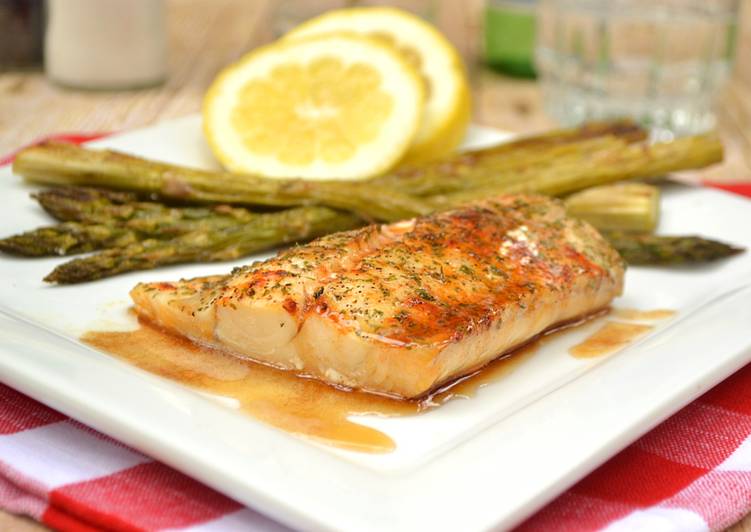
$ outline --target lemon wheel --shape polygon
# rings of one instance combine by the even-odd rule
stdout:
[[[203,109],[205,134],[214,153],[224,166],[233,171],[255,173],[275,177],[299,177],[313,179],[355,179],[369,177],[386,171],[402,159],[419,127],[424,105],[424,85],[415,71],[402,56],[383,43],[357,35],[330,34],[303,39],[284,41],[257,49],[223,71],[213,83],[206,95]]]

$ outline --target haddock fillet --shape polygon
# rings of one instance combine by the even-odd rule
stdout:
[[[268,260],[234,270],[230,275],[137,285],[131,292],[138,314],[160,326],[198,342],[342,386],[408,398],[421,397],[449,381],[473,371],[551,327],[601,309],[622,291],[624,266],[617,252],[587,223],[566,217],[560,202],[539,196],[500,196],[451,211],[388,225],[373,225],[361,229],[333,234],[299,247],[291,248]]]

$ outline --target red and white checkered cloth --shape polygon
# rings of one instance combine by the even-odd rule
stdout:
[[[224,496],[192,479],[5,386],[0,383],[0,508],[15,513],[27,515],[55,529],[80,532],[103,529],[128,531],[169,529],[213,532],[242,530],[257,531],[283,531],[287,528]]]
[[[56,529],[67,531],[116,530],[267,531],[287,529],[280,525],[180,473],[9,388],[0,383],[0,508],[15,513],[27,515]],[[751,511],[751,369],[749,365],[642,437],[522,524],[520,531],[583,531],[590,530],[699,531],[724,529]],[[751,195],[743,186],[733,190]],[[70,140],[89,140],[88,135]]]
[[[67,531],[114,530],[149,530],[234,531],[287,530],[278,524],[178,472],[131,449],[11,389],[0,384],[0,509],[30,516],[54,528]],[[632,444],[520,526],[521,531],[580,531],[593,530],[698,531],[723,529],[751,511],[751,364]]]

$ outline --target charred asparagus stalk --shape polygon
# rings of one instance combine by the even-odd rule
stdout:
[[[108,150],[94,150],[68,144],[49,142],[23,150],[17,155],[13,165],[14,172],[32,182],[51,185],[75,185],[92,186],[159,195],[164,198],[207,203],[227,203],[284,207],[298,205],[321,204],[357,213],[366,218],[391,221],[429,213],[431,209],[429,205],[407,194],[386,188],[367,186],[361,182],[329,181],[283,180],[250,175],[207,171],[152,161],[122,153]]]
[[[641,235],[624,233],[609,232],[604,235],[618,251],[627,263],[634,265],[668,265],[691,264],[708,262],[724,258],[741,253],[745,250],[722,242],[696,236],[661,236],[646,234]]]
[[[32,195],[49,214],[62,221],[74,221],[89,224],[120,224],[149,236],[161,238],[192,231],[201,228],[199,222],[204,222],[213,227],[225,220],[227,226],[234,221],[246,221],[255,214],[245,209],[224,205],[200,207],[170,207],[161,203],[140,201],[132,194],[80,187],[59,187],[38,192]],[[659,188],[639,183],[622,183],[589,189],[569,196],[564,201],[569,214],[586,220],[602,230],[646,232],[653,231],[657,222],[659,213]]]
[[[595,147],[619,147],[626,144],[646,140],[646,132],[629,120],[586,124],[575,129],[559,130],[546,134],[527,137],[488,148],[468,151],[418,166],[400,168],[392,173],[372,180],[372,185],[389,187],[420,196],[441,194],[469,189],[495,182],[502,175],[527,170],[531,167],[540,167],[555,163],[566,158],[590,151]]]
[[[125,228],[110,224],[82,224],[75,222],[67,222],[54,226],[41,228],[9,237],[0,240],[0,251],[11,254],[32,257],[38,257],[58,255],[69,255],[88,252],[105,248],[121,247],[137,242],[144,237],[138,233]]]
[[[242,209],[230,209],[231,214],[240,210],[240,216],[221,212],[221,205],[213,209],[202,209],[204,215],[193,218],[182,218],[168,216],[176,209],[167,209],[167,213],[164,217],[141,218],[131,219],[124,222],[111,221],[103,223],[90,223],[66,222],[53,226],[44,227],[9,237],[0,240],[0,251],[17,255],[35,257],[58,255],[70,255],[102,249],[119,247],[147,239],[169,239],[197,231],[208,232],[250,223],[254,216],[258,215]],[[200,209],[191,209],[192,213]]]
[[[0,251],[19,255],[32,256],[68,255],[115,247],[119,247],[150,238],[167,239],[195,231],[212,231],[249,222],[258,215],[246,209],[221,205],[201,207],[172,207],[156,202],[141,202],[131,194],[73,187],[65,187],[43,191],[33,195],[45,210],[66,223],[41,228],[0,240]]]
[[[585,220],[601,230],[608,231],[630,231],[642,233],[653,233],[658,223],[660,207],[659,203],[660,193],[657,187],[640,183],[619,183],[617,184],[591,188],[568,196],[564,201],[568,213],[573,216]]]
[[[85,224],[104,225],[118,225],[138,233],[143,237],[167,238],[193,231],[211,228],[219,228],[249,221],[257,214],[247,209],[222,204],[209,206],[187,207],[169,206],[158,202],[146,201],[139,201],[133,196],[129,201],[120,196],[113,198],[108,191],[74,187],[49,189],[33,195],[45,210],[59,220],[80,222]]]
[[[89,223],[109,223],[115,221],[127,220],[131,217],[138,198],[135,194],[110,190],[81,187],[57,187],[36,192],[31,195],[47,212],[58,220]]]
[[[59,220],[95,224],[115,223],[126,222],[135,218],[143,218],[176,219],[177,210],[173,211],[165,204],[154,202],[140,202],[137,195],[130,193],[84,187],[56,187],[36,192],[31,195],[40,205],[49,214]]]
[[[437,208],[449,208],[468,201],[504,193],[537,193],[554,196],[561,196],[592,187],[626,180],[650,178],[678,170],[703,167],[721,160],[723,152],[721,142],[714,135],[697,135],[677,139],[673,141],[649,145],[629,144],[590,153],[586,157],[569,159],[563,162],[498,176],[493,183],[466,190],[430,197],[431,201]]]
[[[44,280],[52,283],[69,284],[94,280],[130,271],[150,269],[160,266],[188,262],[209,262],[230,260],[287,243],[315,238],[329,233],[352,228],[362,224],[362,220],[353,215],[323,207],[312,206],[295,208],[274,213],[258,214],[248,222],[218,229],[191,232],[169,240],[148,239],[120,248],[111,249],[89,256],[67,262],[55,268]]]

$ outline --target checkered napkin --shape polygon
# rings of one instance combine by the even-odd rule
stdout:
[[[267,531],[286,530],[283,526],[201,484],[196,481],[9,388],[0,383],[0,508],[10,512],[27,515],[53,528],[66,531],[115,530]],[[522,524],[520,531],[581,531],[592,530],[699,531],[724,529],[751,511],[751,369],[749,365],[642,437]],[[751,195],[748,185],[731,190]],[[90,140],[89,136],[77,136],[68,140]]]
[[[128,531],[143,530],[237,531],[284,531],[288,529],[201,484],[196,481],[5,386],[0,383],[0,508],[10,512],[27,515],[55,529],[67,531],[116,530]]]
[[[5,386],[0,384],[0,508],[16,513],[28,515],[54,528],[69,531],[110,530],[273,531],[286,528],[178,472],[131,449]],[[719,530],[735,522],[751,510],[751,368],[750,364],[628,447],[521,525],[523,531],[645,530],[664,531]]]

